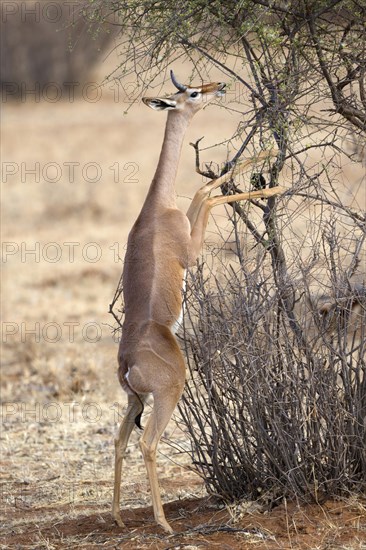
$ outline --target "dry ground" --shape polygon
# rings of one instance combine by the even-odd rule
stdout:
[[[116,346],[108,324],[112,322],[107,310],[119,278],[124,245],[131,222],[137,213],[156,162],[164,124],[162,117],[137,104],[125,117],[123,101],[116,101],[113,90],[104,90],[101,98],[94,103],[81,97],[72,102],[29,101],[24,105],[6,104],[3,110],[2,129],[3,133],[2,162],[7,175],[3,188],[2,363],[2,429],[1,436],[3,548],[95,548],[162,549],[175,548],[270,549],[278,548],[351,550],[366,548],[365,503],[359,500],[328,502],[316,507],[285,503],[271,512],[259,510],[249,503],[230,508],[221,507],[206,495],[201,480],[191,471],[187,454],[188,441],[172,422],[168,428],[159,455],[159,469],[168,518],[177,533],[173,536],[164,536],[153,522],[145,471],[138,447],[138,433],[133,433],[123,484],[123,512],[127,530],[114,526],[109,513],[112,491],[113,437],[126,400],[116,382]],[[186,144],[205,133],[207,146],[220,140],[223,128],[234,131],[237,119],[218,107],[212,107],[193,122]],[[186,145],[179,174],[180,203],[184,208],[201,180],[192,174],[193,151]],[[353,181],[360,181],[360,173]]]

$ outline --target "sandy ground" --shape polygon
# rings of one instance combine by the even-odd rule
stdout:
[[[303,507],[285,503],[271,513],[244,505],[224,509],[206,495],[202,482],[190,469],[187,438],[171,421],[159,451],[159,471],[167,515],[177,534],[170,537],[163,535],[153,520],[145,471],[138,446],[139,433],[133,433],[123,483],[122,507],[127,529],[115,527],[109,513],[112,493],[113,437],[126,400],[116,381],[116,343],[112,336],[108,309],[121,272],[121,263],[129,227],[139,210],[156,163],[166,120],[138,103],[125,115],[126,104],[112,90],[104,89],[97,102],[84,97],[52,103],[43,99],[21,105],[5,104],[2,119],[2,161],[3,173],[2,212],[2,426],[1,438],[3,535],[1,548],[195,548],[260,549],[285,548],[312,549],[360,549],[366,547],[365,505],[358,499]],[[178,178],[179,205],[184,209],[202,179],[193,174],[194,155],[187,143],[205,135],[208,147],[236,128],[236,114],[227,115],[223,109],[212,107],[195,118],[188,134]],[[226,145],[215,156],[220,163],[226,156]],[[355,186],[360,185],[361,171],[353,181]]]

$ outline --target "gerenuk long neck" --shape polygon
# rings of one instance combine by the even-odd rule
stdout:
[[[155,204],[159,203],[168,208],[176,206],[175,197],[175,181],[184,137],[191,118],[188,114],[181,111],[169,111],[168,114],[163,143],[157,168],[147,196],[146,201],[151,204],[152,200]]]

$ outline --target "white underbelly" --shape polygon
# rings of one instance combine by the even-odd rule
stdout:
[[[170,331],[174,334],[176,334],[179,329],[181,328],[183,319],[183,304],[178,318],[172,326]],[[183,275],[182,288],[182,293],[183,295],[186,289],[186,270],[185,270]]]

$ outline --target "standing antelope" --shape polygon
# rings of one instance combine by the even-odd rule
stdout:
[[[125,316],[118,356],[119,367],[118,376],[121,385],[128,395],[128,406],[115,441],[115,476],[112,515],[119,526],[124,526],[119,509],[122,462],[134,423],[139,424],[145,398],[149,394],[153,395],[154,405],[140,441],[151,489],[155,520],[166,532],[173,533],[165,517],[161,501],[156,468],[156,453],[158,442],[171,417],[184,388],[185,380],[185,362],[174,334],[178,327],[182,308],[182,290],[184,271],[195,263],[201,249],[210,210],[216,205],[253,198],[268,197],[285,191],[279,187],[228,196],[209,197],[210,192],[231,178],[235,169],[221,177],[206,184],[197,192],[186,215],[176,205],[174,184],[184,135],[193,116],[206,104],[225,93],[225,83],[213,83],[193,87],[180,84],[171,72],[172,82],[179,91],[168,97],[143,98],[144,104],[155,110],[168,112],[164,139],[157,168],[141,211],[129,234],[123,274],[123,292],[125,307]],[[249,159],[238,168],[237,172],[256,161]],[[264,153],[256,158],[267,158],[270,154]]]

